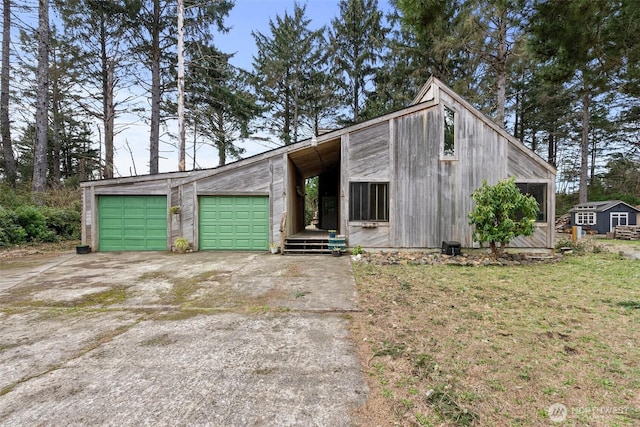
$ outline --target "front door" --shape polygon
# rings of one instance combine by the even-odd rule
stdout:
[[[334,196],[323,196],[321,202],[321,207],[322,211],[320,228],[326,230],[337,230],[338,220],[338,198]]]
[[[610,231],[613,231],[616,226],[624,226],[628,225],[628,213],[626,212],[613,212],[611,213],[610,214]]]

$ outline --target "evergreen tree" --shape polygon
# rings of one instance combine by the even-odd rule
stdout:
[[[163,98],[168,90],[172,90],[176,86],[174,71],[175,56],[171,52],[177,41],[175,36],[177,16],[176,3],[168,0],[127,0],[130,19],[128,24],[135,43],[134,50],[149,70],[151,83],[147,86],[151,95],[150,128],[150,151],[149,170],[151,174],[157,174],[159,170],[160,127],[162,119]],[[234,2],[228,0],[210,0],[203,2],[193,0],[184,3],[185,13],[184,20],[185,42],[208,42],[211,38],[213,25],[220,31],[226,31],[223,22]],[[138,83],[143,84],[144,79],[140,79]]]
[[[253,83],[259,104],[269,113],[266,129],[280,139],[285,146],[298,141],[307,110],[303,100],[307,98],[309,70],[319,66],[321,56],[316,43],[324,29],[313,31],[309,29],[310,20],[305,15],[306,7],[295,3],[292,16],[285,12],[284,17],[276,16],[275,22],[271,19],[269,23],[270,34],[252,33],[257,45],[258,53],[253,59],[254,76]]]
[[[36,115],[36,143],[34,149],[34,159],[32,189],[34,200],[38,204],[42,203],[39,195],[45,191],[47,182],[47,156],[48,106],[49,75],[48,72],[49,50],[49,7],[48,0],[39,0],[38,17],[38,45],[37,92]]]
[[[382,51],[386,30],[382,25],[382,14],[378,8],[378,0],[341,0],[339,4],[340,10],[340,16],[332,20],[331,27],[329,31],[333,65],[332,74],[338,77],[338,97],[344,101],[349,113],[342,118],[343,123],[355,123],[361,121],[361,110],[372,87],[372,82]]]
[[[250,131],[250,123],[260,112],[253,96],[249,91],[244,72],[232,66],[229,62],[231,55],[221,53],[214,46],[194,45],[191,50],[188,78],[186,82],[187,94],[186,98],[190,120],[194,127],[194,132],[211,141],[218,151],[219,166],[226,164],[227,156],[238,159],[245,150],[237,145],[237,141],[242,137],[247,137]]]
[[[83,60],[84,68],[86,75],[82,82],[83,89],[91,95],[81,103],[82,108],[90,115],[99,119],[102,125],[104,142],[104,166],[102,176],[111,179],[114,175],[114,144],[116,119],[122,107],[129,99],[115,100],[119,88],[127,87],[130,83],[127,72],[131,64],[128,60],[125,25],[128,11],[125,0],[96,1],[92,0],[58,0],[56,4],[65,25],[65,34],[80,50],[77,60]]]
[[[622,2],[577,0],[570,2],[537,2],[530,27],[532,49],[537,53],[540,62],[545,63],[545,75],[548,80],[570,87],[573,92],[579,95],[581,124],[580,150],[579,203],[587,202],[587,191],[589,179],[589,159],[592,112],[594,103],[602,100],[601,96],[612,90],[613,79],[623,62],[624,52],[620,31],[621,9],[628,0]],[[636,25],[625,20],[629,32],[628,25]]]
[[[509,62],[512,49],[524,32],[521,27],[524,0],[424,0],[420,1],[406,0],[396,0],[403,25],[411,29],[426,58],[423,63],[431,73],[442,80],[493,118],[500,126],[504,127],[506,114],[506,94],[508,90]]]
[[[429,67],[421,42],[407,25],[401,25],[401,18],[396,9],[388,18],[390,26],[386,37],[380,65],[377,69],[374,79],[374,87],[367,98],[362,114],[363,118],[367,119],[377,117],[387,113],[407,106],[414,99],[417,92],[430,76]]]

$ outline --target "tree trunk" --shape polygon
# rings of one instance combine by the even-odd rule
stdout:
[[[284,100],[285,102],[283,114],[284,118],[284,123],[283,128],[282,137],[284,141],[284,145],[291,145],[291,99],[290,92],[289,88],[285,88],[285,93]],[[287,80],[289,77],[287,75]]]
[[[49,172],[50,176],[50,181],[54,187],[60,184],[61,180],[61,153],[62,141],[61,143],[62,132],[60,108],[56,83],[54,82],[51,96],[52,116],[53,120],[52,121],[51,148],[51,168]]]
[[[219,166],[224,166],[226,163],[226,136],[224,133],[224,119],[222,110],[218,110],[215,114],[216,114],[216,126],[218,130],[217,140],[217,144],[219,159]]]
[[[59,73],[58,71],[59,67],[56,48],[54,47],[51,52],[52,69],[56,70],[53,80],[50,82],[51,88],[52,127],[51,142],[51,168],[49,173],[50,177],[50,181],[55,186],[59,185],[61,181],[61,150],[62,144],[61,140],[63,127],[60,123],[62,119],[60,104],[59,83],[58,79]]]
[[[103,95],[104,101],[103,105],[105,138],[104,142],[105,146],[105,165],[103,174],[104,178],[113,178],[114,174],[114,138],[115,116],[114,84],[115,86],[114,71],[115,65],[113,59],[108,59],[106,63],[106,84],[103,89],[104,91]]]
[[[40,194],[46,190],[47,169],[47,141],[48,119],[48,97],[49,81],[48,66],[49,44],[49,9],[48,0],[39,0],[38,43],[37,97],[36,112],[36,140],[34,152],[34,159],[32,189],[35,203],[41,203]]]
[[[515,94],[514,117],[514,126],[513,135],[522,142],[524,142],[524,136],[521,127],[521,121],[522,123],[521,117],[523,113],[520,108],[522,108],[520,98],[521,91],[517,90]]]
[[[11,5],[11,0],[3,0],[3,24],[2,47],[2,72],[0,78],[0,126],[3,150],[4,168],[5,179],[8,184],[14,187],[16,178],[16,164],[12,146],[10,127],[9,109],[10,51],[10,45]]]
[[[113,145],[114,135],[115,107],[114,102],[114,72],[115,64],[113,58],[109,58],[107,52],[107,32],[104,14],[101,21],[100,36],[100,42],[102,69],[102,87],[103,115],[102,119],[104,128],[104,141],[105,159],[103,173],[103,178],[113,178],[114,165],[113,161],[114,151]]]
[[[497,45],[496,62],[495,67],[497,76],[496,101],[496,120],[498,125],[504,129],[505,121],[506,85],[507,76],[506,75],[506,65],[508,53],[507,42],[507,13],[506,8],[500,11],[498,34],[497,35]]]
[[[590,172],[589,177],[589,185],[594,185],[595,181],[595,174],[597,155],[597,139],[595,136],[593,139],[592,137],[591,152]]]
[[[178,36],[177,43],[177,60],[178,64],[177,71],[177,85],[178,89],[177,110],[179,153],[179,162],[178,167],[179,171],[185,171],[186,165],[185,117],[184,108],[185,75],[184,62],[184,31],[183,27],[184,23],[184,9],[183,0],[177,0],[178,7],[177,8],[177,32]]]
[[[160,121],[161,82],[160,79],[160,58],[161,54],[160,49],[160,4],[159,0],[154,0],[153,20],[152,31],[152,40],[151,53],[152,57],[151,64],[151,113],[150,136],[150,143],[149,147],[150,151],[149,174],[158,174],[159,170],[159,143]]]
[[[588,165],[589,141],[590,103],[590,97],[586,85],[583,89],[582,100],[582,122],[581,153],[580,171],[579,194],[579,198],[578,203],[586,203],[588,200]]]
[[[352,85],[353,118],[353,124],[358,123],[360,111],[359,110],[359,101],[360,103],[359,94],[360,87],[359,84],[360,71],[359,67],[354,67],[352,77],[353,80]],[[354,46],[353,56],[355,62],[359,56],[360,52],[358,46]]]
[[[555,167],[557,159],[556,158],[556,148],[557,150],[555,136],[553,132],[549,132],[548,137],[548,163],[549,163]]]

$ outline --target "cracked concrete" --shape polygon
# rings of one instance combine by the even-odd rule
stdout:
[[[60,257],[1,261],[0,288],[0,425],[206,425],[219,426],[276,425],[352,425],[351,412],[365,401],[367,390],[356,354],[347,332],[349,312],[358,310],[355,285],[348,258],[321,256],[277,256],[259,253],[207,252],[183,254],[147,253],[98,253],[86,255],[66,254]]]

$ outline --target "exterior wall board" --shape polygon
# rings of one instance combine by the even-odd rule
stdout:
[[[525,237],[520,236],[512,240],[508,246],[508,247],[521,248],[548,248],[547,244],[548,238],[548,234],[549,226],[546,224],[536,224],[536,228],[533,235]]]
[[[267,159],[256,163],[239,168],[233,168],[226,171],[198,181],[198,194],[203,195],[207,194],[214,195],[220,195],[224,193],[231,194],[236,194],[241,193],[246,194],[255,193],[256,195],[269,193],[271,179],[270,175],[269,160]]]
[[[366,247],[389,247],[389,227],[387,222],[378,222],[375,227],[367,227],[368,221],[362,222],[355,222],[349,221],[349,183],[357,181],[364,182],[389,182],[390,176],[389,122],[383,122],[370,127],[348,134],[342,141],[342,167],[347,173],[341,174],[341,198],[340,209],[343,214],[339,232],[347,234],[351,246],[360,245]]]
[[[389,181],[389,122],[384,122],[374,126],[351,133],[349,137],[348,153],[349,159],[349,173],[353,180],[366,181]]]
[[[281,245],[280,238],[280,227],[283,215],[286,211],[286,202],[284,180],[284,162],[282,156],[278,156],[270,159],[270,165],[269,163],[271,177],[270,190],[270,213],[271,217],[270,221],[271,227],[271,242]]]

